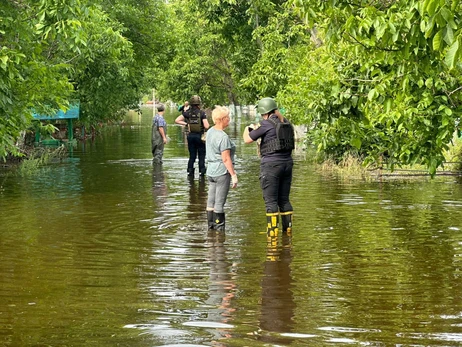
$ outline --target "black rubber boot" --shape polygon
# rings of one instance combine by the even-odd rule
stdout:
[[[188,176],[193,177],[194,177],[194,173],[195,169],[193,167],[192,169],[188,168],[187,170],[188,174]]]
[[[212,211],[206,211],[207,213],[208,229],[211,230],[215,229],[214,218],[214,212]]]
[[[220,231],[224,231],[225,229],[225,213],[218,213],[214,212],[214,216],[215,230]]]
[[[290,236],[292,233],[292,221],[293,211],[290,211],[286,212],[282,212],[280,213],[281,217],[282,227],[282,232],[285,233],[286,233]]]

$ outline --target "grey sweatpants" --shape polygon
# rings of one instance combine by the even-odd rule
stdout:
[[[208,182],[209,184],[208,189],[207,210],[212,210],[217,213],[224,213],[224,207],[230,187],[231,177],[232,176],[228,173],[217,177],[208,176]]]

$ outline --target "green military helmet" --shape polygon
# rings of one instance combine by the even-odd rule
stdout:
[[[201,99],[199,95],[193,95],[190,99],[189,104],[192,105],[200,105],[201,103]]]
[[[276,103],[274,99],[268,97],[260,100],[257,105],[257,112],[263,115],[263,114],[267,114],[274,110],[278,109],[277,103]]]

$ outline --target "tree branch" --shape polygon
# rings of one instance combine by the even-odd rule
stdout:
[[[450,96],[456,92],[462,89],[462,85],[461,87],[459,87],[452,91],[448,93],[448,96]]]

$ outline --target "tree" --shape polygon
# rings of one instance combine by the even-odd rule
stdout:
[[[281,91],[285,89],[290,75],[289,67],[292,61],[296,60],[299,54],[300,48],[311,50],[312,46],[311,41],[311,32],[307,25],[289,13],[281,11],[282,12],[274,12],[267,21],[266,26],[260,26],[255,29],[253,34],[256,41],[260,43],[260,47],[258,59],[251,68],[247,76],[242,79],[243,86],[249,90],[250,94],[257,98],[270,96],[274,97]],[[301,63],[306,64],[303,60]]]
[[[80,60],[75,63],[75,71],[74,80],[82,106],[82,117],[88,124],[115,119],[128,108],[136,108],[142,95],[151,89],[157,83],[155,78],[149,72],[156,68],[162,68],[170,60],[171,40],[169,17],[170,13],[164,1],[111,1],[101,0],[100,5],[93,10],[99,14],[85,23],[90,38],[86,47],[88,54],[82,55]]]
[[[172,3],[177,19],[175,36],[179,39],[177,54],[164,77],[165,81],[161,93],[172,95],[176,100],[184,100],[192,94],[200,94],[210,104],[222,104],[227,102],[236,104],[254,102],[258,94],[259,83],[253,83],[251,78],[247,78],[261,54],[262,44],[258,35],[254,37],[254,30],[265,26],[276,12],[282,10],[281,4],[286,1],[276,0],[262,0],[249,2],[228,0],[219,1],[209,0],[177,0]]]
[[[81,28],[81,23],[73,16],[80,12],[79,4],[73,2],[60,4],[60,11],[57,10],[57,4],[43,0],[39,2],[5,2],[0,10],[0,39],[1,43],[0,62],[0,158],[5,158],[9,152],[19,156],[19,151],[15,144],[20,132],[26,129],[30,121],[33,110],[44,113],[61,108],[66,108],[73,92],[73,87],[69,80],[70,65],[66,58],[59,53],[66,45],[66,57],[79,53],[79,46],[84,45],[84,38]]]
[[[460,115],[460,68],[459,64],[461,35],[459,15],[461,11],[460,1],[413,0],[409,1],[340,1],[328,2],[315,0],[301,1],[290,0],[289,5],[312,27],[316,26],[324,33],[327,46],[312,55],[320,58],[319,69],[310,69],[303,65],[294,68],[283,100],[306,100],[304,104],[296,102],[297,107],[291,111],[304,115],[300,121],[317,124],[312,135],[319,149],[338,158],[347,152],[354,151],[364,158],[366,163],[377,163],[381,157],[386,157],[392,165],[421,163],[427,166],[430,173],[434,174],[436,170],[444,161],[443,151],[447,148],[455,129],[455,121]],[[325,88],[312,89],[317,80],[325,80]],[[296,86],[302,81],[307,81],[301,88]],[[313,63],[309,56],[307,51],[307,61]]]
[[[90,124],[100,121],[117,118],[117,112],[138,103],[142,93],[152,86],[152,77],[145,72],[147,66],[160,66],[168,60],[169,42],[162,39],[168,38],[169,26],[166,22],[169,14],[165,2],[161,0],[146,1],[116,2],[107,3],[103,0],[99,3],[82,0],[44,0],[36,1],[5,1],[0,10],[0,127],[0,158],[5,158],[8,154],[21,155],[15,144],[20,132],[29,126],[33,112],[52,114],[60,109],[67,109],[69,103],[79,100],[81,107],[81,120]],[[156,54],[148,53],[146,47],[156,47],[161,41],[163,46]]]

